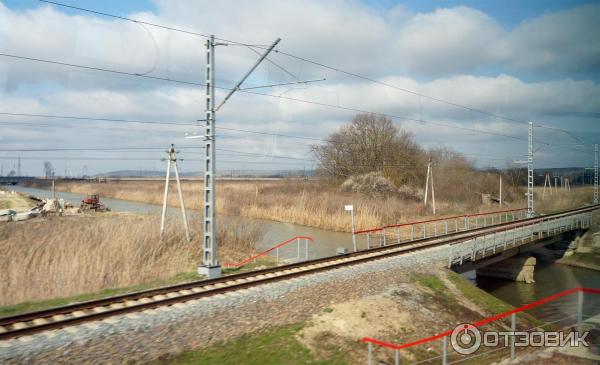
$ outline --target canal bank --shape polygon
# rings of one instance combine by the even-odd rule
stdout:
[[[308,236],[314,238],[314,243],[309,245],[309,258],[318,258],[335,255],[337,248],[342,247],[352,250],[352,237],[350,233],[337,232],[287,223],[266,220],[227,216],[218,216],[218,219],[231,222],[252,223],[259,225],[263,228],[264,232],[262,239],[257,242],[257,250],[262,251],[270,248],[290,238],[297,236]],[[134,202],[130,201],[100,197],[102,202],[114,212],[124,212],[154,216],[160,216],[162,207],[158,205]],[[26,187],[18,185],[4,188],[25,193],[42,198],[49,198],[53,195],[50,190]],[[58,192],[55,194],[77,206],[85,196],[81,194],[65,192]],[[200,224],[201,218],[199,210],[188,210],[188,218],[191,225]],[[281,258],[295,257],[296,246],[290,246],[281,249]],[[181,219],[179,208],[168,207],[168,216],[176,221]]]

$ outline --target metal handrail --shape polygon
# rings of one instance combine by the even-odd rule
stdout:
[[[309,242],[314,243],[314,238],[307,236],[296,236],[285,241],[270,248],[255,255],[249,257],[239,262],[235,263],[227,263],[223,264],[224,267],[229,268],[238,268],[247,264],[262,256],[266,255],[270,252],[276,250],[297,240],[303,239]]]
[[[427,223],[436,222],[461,218],[467,218],[484,216],[503,213],[509,213],[513,212],[524,211],[528,208],[518,208],[520,209],[503,210],[499,211],[479,213],[473,214],[467,214],[456,216],[445,217],[428,220],[411,222],[397,224],[387,225],[370,229],[355,231],[354,234],[361,234],[365,233],[376,232],[384,230],[388,228],[394,228]]]
[[[522,306],[481,320],[472,324],[473,327],[480,327],[490,323],[542,305],[556,300],[563,297],[577,293],[585,293],[600,294],[600,289],[595,288],[577,287],[557,293]],[[363,337],[360,342],[369,344],[369,349],[373,344],[397,351],[441,339],[447,340],[447,337],[452,335],[453,330],[447,330],[447,331],[411,342],[403,344],[395,344],[367,337]],[[580,317],[581,312],[577,317]]]

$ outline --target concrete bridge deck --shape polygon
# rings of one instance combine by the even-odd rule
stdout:
[[[592,222],[592,211],[561,217],[542,217],[538,223],[516,223],[490,233],[485,233],[458,243],[451,244],[447,263],[448,267],[458,272],[465,272],[495,263],[555,242],[563,237],[564,233],[590,229]]]

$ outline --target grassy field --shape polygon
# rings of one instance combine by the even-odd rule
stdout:
[[[0,209],[11,209],[17,211],[25,211],[30,209],[36,206],[36,203],[24,195],[17,193],[12,194],[8,191],[0,190]]]
[[[342,192],[336,187],[312,180],[246,181],[224,181],[217,182],[217,211],[221,214],[278,221],[338,231],[351,231],[348,213],[344,211],[344,204],[353,204],[355,208],[357,229],[365,229],[388,224],[405,222],[432,215],[431,208],[425,209],[422,202],[395,195],[384,197],[372,197],[357,193]],[[97,193],[106,197],[156,204],[161,204],[164,186],[160,181],[118,181],[105,183],[57,182],[57,190],[86,194]],[[569,192],[560,191],[552,195],[546,194],[542,200],[542,188],[536,188],[536,212],[548,212],[581,205],[591,200],[591,187],[584,188],[574,188]],[[438,216],[498,210],[498,204],[486,205],[474,194],[475,198],[456,201],[443,199],[443,195],[438,191],[437,212]],[[183,188],[186,204],[189,208],[200,209],[203,200],[200,194],[202,184],[198,182],[183,181]],[[175,188],[172,184],[168,204],[175,207],[179,204]],[[523,197],[506,205],[502,209],[524,207],[526,203]]]
[[[535,199],[534,204],[534,210],[538,213],[550,213],[570,208],[572,208],[592,203],[593,197],[593,187],[588,186],[573,188],[570,191],[558,190],[550,194],[548,189],[544,195],[543,188],[538,187],[534,189],[534,195]]]
[[[173,364],[184,365],[207,365],[211,364],[232,365],[244,364],[251,365],[275,365],[284,364],[293,365],[297,364],[316,365],[339,365],[349,363],[342,358],[318,359],[305,347],[295,337],[302,328],[302,323],[277,328],[271,331],[244,336],[225,344],[214,346],[204,350],[186,352],[175,357],[169,357],[156,361],[153,365]]]
[[[110,214],[100,214],[91,216],[49,217],[28,221],[0,225],[0,305],[5,306],[23,302],[65,297],[100,291],[109,288],[121,288],[172,278],[182,273],[194,272],[199,261],[201,252],[200,239],[194,239],[188,244],[179,226],[169,225],[162,240],[159,236],[157,219],[153,218]],[[246,224],[233,227],[221,225],[217,233],[220,244],[219,257],[223,262],[240,260],[255,252],[255,243],[263,234],[261,226]],[[197,238],[200,232],[193,230],[193,236]]]
[[[290,180],[268,181],[232,181],[218,181],[217,210],[221,214],[278,221],[338,231],[351,231],[348,215],[343,208],[345,204],[353,204],[355,208],[357,229],[365,229],[388,224],[405,222],[432,215],[431,208],[425,209],[421,201],[404,198],[398,195],[383,197],[372,197],[357,193],[342,192],[338,188],[315,181]],[[57,189],[81,194],[98,193],[102,196],[126,200],[156,204],[161,204],[164,185],[159,181],[116,181],[107,183],[57,182]],[[482,204],[480,199],[469,199],[465,201],[455,201],[438,198],[436,203],[438,216],[498,210],[498,204],[487,205]],[[538,206],[540,211],[557,209],[578,204],[587,199],[588,189],[577,188],[570,193],[559,192],[551,199],[547,196]],[[186,181],[182,183],[187,207],[200,210],[203,199],[200,194],[201,183]],[[524,207],[526,201],[522,198],[504,205],[503,209]],[[177,193],[172,185],[168,205],[178,206]],[[541,197],[541,191],[535,194]]]

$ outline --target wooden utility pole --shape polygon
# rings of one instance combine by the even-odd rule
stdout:
[[[549,187],[550,195],[554,194],[553,193],[552,183],[550,178],[550,174],[546,172],[544,186],[542,195],[542,199],[544,198],[547,186]]]
[[[432,203],[433,212],[434,216],[436,213],[435,194],[434,190],[433,173],[433,169],[432,160],[430,156],[427,166],[427,171],[426,182],[424,200],[424,206],[427,207],[428,193],[428,189],[431,181],[431,189]]]
[[[499,204],[501,208],[502,206],[502,175],[500,175],[499,184]]]
[[[167,152],[167,167],[163,202],[161,220],[160,232],[161,240],[163,235],[165,225],[168,193],[170,176],[171,172],[171,165],[173,162],[175,173],[177,186],[179,195],[179,199],[182,215],[183,222],[187,240],[190,241],[191,239],[189,231],[186,213],[183,197],[180,181],[177,162],[177,158],[176,151],[172,143]]]

